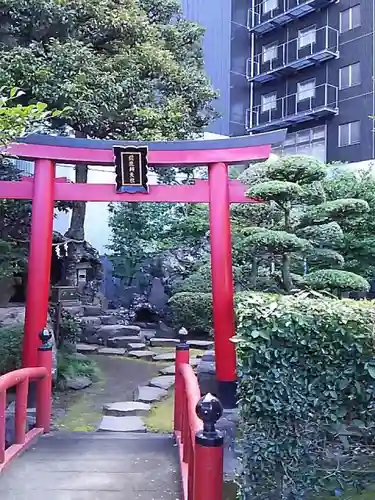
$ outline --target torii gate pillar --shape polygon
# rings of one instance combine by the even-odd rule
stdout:
[[[209,199],[211,262],[213,310],[213,321],[215,341],[216,376],[220,399],[224,407],[234,407],[236,400],[236,359],[235,344],[229,340],[235,335],[235,325],[233,291],[232,256],[232,248],[230,218],[230,208],[228,166],[224,163],[209,164],[208,170],[209,178]]]

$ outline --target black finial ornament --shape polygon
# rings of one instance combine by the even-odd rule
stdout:
[[[45,328],[39,333],[39,337],[42,343],[42,344],[39,348],[39,350],[43,351],[48,350],[52,350],[52,342],[51,344],[52,335],[50,331],[46,328]]]
[[[216,430],[216,424],[223,414],[223,408],[221,403],[218,398],[209,393],[208,393],[199,400],[196,407],[196,414],[203,422],[203,431],[197,434],[196,438],[196,442],[204,446],[222,446],[223,442],[223,434]]]
[[[148,161],[147,157],[148,153],[148,146],[114,146],[113,150],[114,152],[116,171],[116,191],[119,193],[148,193],[149,189],[148,184]]]

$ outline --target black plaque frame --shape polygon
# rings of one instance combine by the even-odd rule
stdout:
[[[113,148],[115,160],[116,172],[116,191],[120,193],[149,193],[148,178],[148,146],[114,146]]]

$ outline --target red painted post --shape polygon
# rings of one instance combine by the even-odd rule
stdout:
[[[5,454],[6,432],[6,390],[2,390],[4,391],[0,391],[0,465],[5,462]]]
[[[175,388],[174,411],[174,432],[182,432],[182,417],[184,398],[184,382],[181,374],[179,368],[183,364],[189,364],[189,345],[185,341],[182,335],[180,335],[180,343],[176,346],[175,369]]]
[[[198,432],[195,437],[194,483],[194,491],[193,500],[217,500],[223,498],[223,451],[224,439],[223,434],[216,430],[215,424],[222,415],[223,409],[219,400],[209,393],[198,401],[196,412],[199,418],[203,420],[204,426],[203,430]]]
[[[39,344],[38,334],[45,326],[47,321],[52,248],[53,216],[54,206],[54,185],[55,171],[54,162],[47,160],[35,160],[35,173],[33,187],[32,218],[28,264],[28,276],[26,306],[25,329],[22,357],[23,367],[32,367],[37,366],[37,351]]]
[[[50,430],[52,410],[52,345],[51,340],[52,336],[46,328],[40,333],[39,337],[42,342],[38,349],[38,365],[46,368],[47,374],[44,378],[37,381],[37,402],[36,427],[44,429],[44,433],[48,433]]]
[[[235,335],[235,324],[233,290],[232,257],[232,248],[230,218],[229,182],[227,165],[222,163],[209,164],[208,168],[210,196],[210,232],[213,314],[213,318],[215,342],[216,376],[218,382],[221,401],[225,407],[235,406],[236,380],[236,361],[235,344],[229,340]]]
[[[26,432],[27,410],[27,404],[29,381],[27,377],[17,385],[16,390],[15,422],[15,444],[23,444],[25,441]]]

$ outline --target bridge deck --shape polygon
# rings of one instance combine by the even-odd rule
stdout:
[[[44,499],[63,500],[181,500],[177,450],[172,439],[166,436],[151,434],[81,433],[55,433],[41,438],[34,446],[17,459],[5,470],[0,478],[0,500],[40,500]]]

